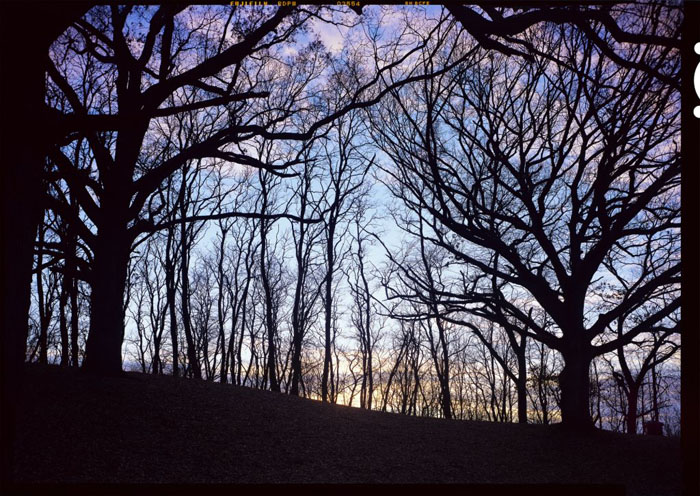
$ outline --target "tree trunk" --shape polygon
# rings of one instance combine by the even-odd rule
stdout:
[[[629,388],[627,396],[627,402],[626,429],[627,433],[632,434],[637,434],[637,418],[638,402],[639,390],[636,384],[631,384]]]
[[[373,379],[373,362],[371,342],[367,353],[367,363],[366,374],[367,378],[366,403],[366,408],[370,410],[372,409],[372,400],[374,388]]]
[[[47,314],[47,306],[45,302],[45,298],[42,274],[43,272],[41,268],[43,264],[43,251],[42,247],[44,240],[44,226],[42,222],[38,229],[38,240],[39,246],[37,254],[37,268],[36,277],[38,304],[40,330],[39,339],[39,363],[43,364],[47,364],[48,329],[50,317]]]
[[[329,232],[327,242],[327,272],[325,284],[325,298],[324,302],[325,310],[324,335],[324,362],[321,388],[322,390],[322,401],[327,403],[329,389],[328,387],[329,375],[331,364],[331,330],[332,308],[332,291],[334,264],[334,242],[335,218],[330,220]]]
[[[438,326],[439,336],[439,340],[442,352],[442,373],[440,379],[442,392],[442,404],[443,414],[446,419],[452,419],[453,417],[451,400],[450,381],[450,361],[448,344],[444,326],[440,319],[436,319],[436,325]]]
[[[241,308],[241,321],[239,339],[236,352],[236,384],[241,386],[242,362],[242,354],[243,342],[245,334],[247,317],[247,293],[250,281],[250,276],[246,282]],[[233,378],[233,360],[231,361],[232,367],[231,372]]]
[[[41,175],[44,162],[45,146],[52,144],[45,114],[45,62],[50,43],[75,19],[88,8],[84,5],[73,6],[45,4],[38,8],[33,4],[13,3],[4,4],[0,24],[0,36],[3,46],[21,46],[22,50],[12,49],[2,51],[2,64],[4,77],[0,78],[0,95],[4,121],[12,125],[3,126],[5,146],[0,147],[0,181],[2,208],[0,222],[3,239],[0,255],[2,276],[2,300],[0,312],[2,341],[0,366],[2,370],[2,397],[5,405],[14,405],[16,396],[21,391],[28,330],[28,317],[31,299],[31,288],[34,241],[43,210]],[[15,408],[4,408],[1,418],[2,456],[3,466],[10,466],[13,461]],[[33,29],[28,29],[22,20],[31,18]]]
[[[266,369],[270,384],[270,389],[276,392],[280,392],[280,387],[277,379],[276,366],[275,321],[272,308],[273,302],[271,289],[267,273],[267,269],[265,261],[265,256],[261,256],[261,269],[263,285],[265,296],[265,314],[267,333],[267,365]],[[262,245],[266,244],[263,241]]]
[[[166,247],[165,272],[166,282],[166,290],[167,304],[169,312],[169,321],[172,352],[172,373],[174,377],[179,377],[179,365],[178,336],[175,299],[176,301],[175,272],[175,264],[173,258],[174,251],[171,246],[174,242],[174,228],[168,228]]]
[[[297,280],[296,284],[292,315],[292,329],[293,335],[292,344],[293,348],[292,353],[292,361],[291,365],[292,371],[290,394],[295,396],[299,396],[299,383],[301,376],[301,352],[303,332],[301,319],[301,304],[303,296],[303,285],[305,270],[303,256],[302,257],[304,229],[301,224],[297,252]],[[305,214],[302,208],[302,216]]]
[[[267,221],[261,220],[260,266],[261,276],[265,299],[265,318],[267,334],[267,364],[265,378],[269,377],[270,389],[276,392],[280,392],[280,387],[277,378],[276,370],[275,319],[273,313],[273,303],[272,290],[270,284],[266,256],[267,258]],[[267,201],[267,191],[263,185],[263,213],[266,213]]]
[[[94,255],[91,279],[92,286],[90,316],[90,329],[87,341],[83,370],[87,372],[103,375],[114,375],[122,372],[122,360],[121,349],[124,332],[124,294],[126,283],[131,242],[128,236],[126,224],[116,215],[109,215],[99,227]],[[112,213],[113,209],[104,209],[105,216]]]
[[[527,372],[525,352],[526,348],[525,343],[525,339],[523,336],[521,343],[522,348],[518,352],[517,361],[518,359],[518,379],[516,383],[517,394],[518,423],[528,423],[527,412]]]
[[[25,358],[30,304],[34,241],[43,210],[41,176],[43,164],[43,147],[36,142],[44,137],[44,73],[43,60],[47,57],[48,41],[42,46],[43,28],[36,22],[48,20],[47,12],[35,12],[35,7],[19,4],[4,5],[0,34],[6,47],[19,42],[23,46],[23,50],[5,50],[2,56],[3,73],[1,97],[4,117],[12,125],[4,126],[3,142],[7,145],[1,147],[1,180],[3,213],[0,217],[3,235],[2,250],[2,344],[3,391],[12,394],[20,389],[19,378]],[[34,15],[38,16],[33,23],[38,29],[27,30],[20,21]]]
[[[68,291],[68,295],[71,312],[70,344],[71,350],[71,365],[76,368],[79,368],[79,317],[78,294],[78,279],[76,273],[76,265],[73,258],[77,256],[76,250],[77,238],[74,227],[69,223],[67,227],[67,248],[66,271],[64,274],[64,287]],[[79,207],[76,199],[71,194],[70,207],[77,217],[79,211]]]
[[[293,341],[292,367],[292,376],[290,394],[295,396],[299,396],[299,384],[301,376],[301,346],[302,344],[300,335],[295,335]]]
[[[659,422],[659,415],[658,392],[658,380],[656,370],[656,364],[653,364],[651,369],[652,387],[652,421]]]
[[[78,368],[80,363],[79,360],[79,314],[78,291],[78,279],[74,276],[70,281],[71,284],[70,289],[71,323],[71,347],[72,365],[74,368]]]
[[[372,351],[373,347],[371,328],[371,295],[368,281],[365,274],[364,267],[364,254],[362,248],[362,238],[358,226],[358,230],[357,234],[358,240],[358,266],[363,286],[364,308],[365,356],[363,360],[365,367],[363,371],[363,388],[365,395],[365,405],[367,409],[372,410],[372,400],[374,387],[373,378],[373,355]],[[365,384],[365,377],[367,381]]]
[[[589,371],[591,359],[586,346],[582,344],[570,345],[561,349],[565,364],[560,376],[561,402],[561,412],[563,425],[576,430],[586,430],[593,427],[589,409],[589,398],[590,380]]]
[[[246,270],[246,277],[244,285],[243,293],[240,298],[238,312],[240,323],[240,332],[237,345],[236,354],[236,384],[241,386],[242,360],[242,352],[243,342],[246,330],[248,294],[251,280],[253,279],[253,242],[255,238],[252,233],[248,243],[245,262]],[[231,373],[233,382],[234,369],[233,364],[234,362],[232,358],[231,363]]]
[[[181,248],[181,294],[182,320],[187,346],[188,370],[198,379],[202,378],[200,365],[197,357],[195,345],[192,334],[189,304],[189,251],[190,247],[187,238],[186,225],[184,221],[187,213],[187,207],[185,199],[186,177],[186,170],[183,166],[182,173],[182,181],[180,195],[180,214],[182,221],[180,224]]]
[[[223,265],[225,252],[225,242],[227,231],[223,226],[220,231],[222,236],[219,248],[218,271],[217,270],[219,288],[217,300],[217,311],[219,336],[221,344],[221,353],[222,355],[220,367],[220,383],[227,383],[227,375],[228,371],[225,329],[224,295],[224,269]],[[230,339],[233,340],[233,334]]]
[[[293,346],[291,367],[292,371],[290,395],[299,396],[299,383],[301,376],[301,350],[303,339],[303,333],[305,325],[303,321],[303,310],[304,284],[308,267],[308,262],[304,256],[306,236],[306,225],[302,222],[298,222],[298,238],[295,252],[297,268],[297,275],[295,287],[292,316]],[[301,219],[305,218],[310,184],[310,179],[306,173],[302,180],[304,186],[300,194],[300,200],[299,215]]]
[[[61,281],[61,290],[59,304],[60,334],[61,336],[61,367],[68,367],[70,362],[68,329],[67,316],[68,296],[69,288],[66,286],[72,282],[70,280],[64,271]]]

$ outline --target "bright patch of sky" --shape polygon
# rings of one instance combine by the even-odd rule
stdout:
[[[331,24],[315,18],[310,21],[310,31],[322,42],[326,49],[337,55],[345,46],[345,40],[350,28],[346,26]]]

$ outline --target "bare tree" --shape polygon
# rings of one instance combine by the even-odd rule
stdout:
[[[371,245],[372,239],[368,231],[374,219],[369,213],[369,202],[368,198],[371,191],[370,187],[366,187],[359,193],[354,205],[354,218],[352,236],[355,247],[349,267],[345,271],[352,299],[351,321],[356,332],[356,338],[359,344],[361,372],[360,403],[361,408],[372,409],[373,400],[375,389],[374,379],[377,362],[375,358],[375,348],[380,338],[381,325],[377,322],[378,317],[370,286],[370,276],[367,258],[367,247]]]
[[[678,307],[679,261],[670,259],[641,259],[646,269],[628,285],[630,289],[610,310],[593,315],[588,303],[593,285],[611,270],[605,262],[611,257],[621,268],[625,256],[634,258],[636,239],[641,236],[662,237],[679,228],[678,92],[675,87],[642,70],[614,64],[581,31],[543,28],[538,31],[539,50],[569,65],[552,65],[548,57],[538,56],[533,61],[507,65],[494,53],[443,78],[433,78],[414,93],[396,93],[392,103],[377,111],[375,131],[380,145],[397,166],[386,170],[391,190],[417,217],[422,209],[429,215],[430,233],[424,236],[447,251],[460,263],[506,282],[509,286],[526,290],[556,323],[556,331],[546,331],[527,318],[527,312],[511,304],[507,311],[528,325],[520,331],[563,353],[565,364],[560,377],[563,422],[578,427],[589,425],[589,366],[592,358],[630,342],[649,325],[661,325]],[[626,330],[623,336],[595,345],[591,341],[602,335],[610,322],[659,293],[673,293],[666,307],[649,314],[646,321]],[[626,56],[643,60],[676,79],[679,61],[675,51],[649,45],[629,47]],[[504,263],[495,266],[487,261],[496,253]]]
[[[310,215],[316,217],[320,216],[319,201],[314,197],[319,193],[314,191],[314,187],[318,188],[318,179],[319,174],[315,165],[315,159],[307,154],[303,162],[303,168],[299,175],[299,179],[293,197],[298,205],[297,217],[301,220],[292,224],[291,232],[295,249],[296,277],[293,302],[291,323],[292,331],[292,342],[290,394],[298,396],[300,384],[302,377],[302,348],[305,336],[315,320],[314,313],[321,289],[319,278],[319,263],[314,261],[314,257],[319,256],[317,252],[322,229],[302,221]]]
[[[332,335],[332,326],[334,302],[334,276],[341,266],[348,250],[344,235],[348,228],[347,220],[351,210],[353,200],[362,186],[373,160],[368,160],[359,153],[356,137],[360,124],[360,113],[350,113],[336,121],[331,132],[332,138],[324,143],[324,161],[329,170],[328,186],[323,195],[325,204],[324,213],[324,250],[325,264],[324,291],[322,297],[324,308],[324,363],[321,387],[321,395],[324,402],[329,399],[329,381],[332,374],[332,354],[334,343]]]
[[[259,200],[259,207],[260,219],[258,223],[259,231],[259,272],[264,301],[264,327],[266,332],[265,351],[266,358],[263,379],[263,384],[268,384],[272,391],[280,392],[281,377],[278,370],[281,313],[281,306],[285,288],[285,272],[283,254],[278,253],[278,244],[281,240],[278,229],[274,231],[276,220],[268,217],[269,213],[275,209],[279,201],[277,191],[279,187],[280,177],[261,169],[258,174],[258,180],[260,188]],[[261,144],[261,153],[272,153],[271,142]]]
[[[234,238],[234,244],[233,251],[230,255],[231,260],[231,268],[229,280],[230,285],[228,289],[232,306],[231,319],[231,334],[229,340],[230,370],[232,379],[235,377],[236,384],[241,384],[241,378],[243,363],[243,346],[249,323],[254,320],[254,311],[250,312],[249,297],[251,290],[251,283],[257,276],[254,271],[258,246],[255,246],[257,227],[255,219],[245,219],[233,226],[236,231]]]
[[[256,162],[243,154],[223,149],[227,144],[246,137],[246,133],[270,134],[273,125],[296,112],[295,101],[288,99],[282,117],[271,110],[258,115],[255,100],[265,98],[277,90],[271,80],[249,80],[247,75],[265,77],[264,73],[252,68],[246,57],[265,50],[272,56],[262,60],[274,63],[274,47],[289,39],[310,14],[292,13],[292,9],[283,8],[250,24],[242,34],[228,37],[228,30],[244,22],[240,9],[195,9],[138,7],[139,14],[150,20],[145,30],[127,20],[134,7],[120,7],[95,8],[84,18],[74,24],[53,47],[60,68],[50,62],[48,70],[52,83],[68,98],[73,114],[84,130],[97,165],[88,175],[71,174],[73,164],[58,146],[50,152],[97,231],[82,232],[95,255],[92,264],[92,317],[85,367],[104,372],[119,371],[123,316],[121,303],[126,274],[125,268],[133,241],[153,224],[147,213],[153,205],[149,200],[166,178],[199,158],[214,157],[251,164]],[[208,134],[171,154],[168,137],[159,143],[149,132],[153,125],[167,124],[168,117],[196,111],[202,117],[210,107],[226,110],[203,117],[201,121]],[[84,65],[91,94],[84,94],[71,71],[82,57],[89,62]],[[223,33],[206,33],[196,26],[207,25],[214,18],[227,19]],[[118,103],[118,115],[105,95],[113,91]],[[190,49],[199,55],[193,66],[188,54]],[[140,50],[134,51],[133,40],[143,40]],[[228,81],[222,85],[211,79],[218,75]],[[195,26],[193,33],[185,25],[192,19]],[[149,164],[144,164],[145,155],[150,155]],[[90,358],[91,352],[95,354],[94,365]]]
[[[547,424],[553,420],[553,414],[559,403],[558,378],[560,372],[556,365],[557,353],[551,350],[542,342],[530,342],[530,351],[527,355],[528,365],[528,393],[531,398],[531,406],[534,413],[534,421],[538,423]]]
[[[12,127],[10,141],[18,143],[18,147],[3,147],[3,155],[12,166],[2,170],[9,175],[3,185],[12,185],[15,194],[3,194],[5,212],[9,212],[10,204],[18,214],[2,217],[12,219],[7,225],[9,238],[15,240],[3,261],[10,295],[16,295],[16,299],[8,302],[4,329],[20,329],[15,340],[13,334],[7,338],[13,344],[3,349],[12,350],[16,358],[2,363],[17,365],[26,336],[26,323],[22,324],[28,308],[31,261],[28,254],[42,207],[35,199],[40,190],[40,175],[45,155],[53,144],[77,129],[95,136],[94,130],[118,128],[121,121],[118,115],[99,115],[87,113],[79,98],[71,98],[72,104],[79,103],[72,113],[62,114],[45,111],[43,87],[45,69],[52,64],[44,57],[49,45],[69,24],[85,12],[88,6],[46,8],[38,12],[31,12],[35,23],[40,25],[27,49],[4,61],[13,70],[21,68],[27,76],[20,81],[9,80],[4,95],[25,95],[26,99],[12,97],[9,114],[35,115],[42,126],[37,135],[42,137],[38,146],[19,145],[35,137],[23,127]],[[159,106],[166,94],[189,82],[197,83],[199,79],[245,57],[260,40],[291,13],[291,9],[283,9],[231,48],[223,51],[223,39],[218,45],[218,57],[166,81],[177,55],[178,46],[174,18],[179,9],[167,7],[155,12],[147,33],[140,34],[145,41],[142,52],[136,56],[130,52],[125,34],[115,35],[126,22],[127,11],[112,11],[115,27],[112,39],[104,22],[96,27],[84,22],[76,32],[84,38],[85,53],[92,52],[105,63],[133,61],[130,77],[122,69],[120,95],[130,94],[133,102],[140,85],[132,85],[127,93],[125,82],[138,80],[150,70],[159,82],[148,92],[152,102],[142,113],[151,114]],[[513,37],[540,22],[571,23],[586,31],[603,52],[629,67],[636,65],[611,48],[605,36],[594,30],[592,22],[601,26],[619,42],[636,43],[653,43],[669,47],[678,46],[677,36],[652,29],[652,34],[626,30],[621,20],[628,11],[636,7],[580,7],[536,8],[517,11],[487,7],[477,8],[454,6],[449,10],[483,46],[506,53],[524,55],[512,45],[524,42]],[[7,40],[24,39],[28,35],[12,19],[24,17],[32,7],[13,6],[6,16],[3,32]],[[650,12],[640,18],[657,20],[663,17],[665,6],[657,4],[640,7]],[[162,30],[159,58],[160,74],[147,65]],[[230,93],[216,91],[218,101],[237,101]],[[134,139],[119,140],[121,149],[125,141],[137,145],[139,132],[135,129]],[[645,69],[664,79],[664,74],[647,65]],[[27,71],[26,60],[42,60]],[[236,14],[235,9],[226,23],[227,27]],[[132,119],[131,112],[125,112],[122,118]],[[102,162],[106,161],[105,153],[98,153]],[[128,107],[126,100],[120,109]]]
[[[33,351],[45,362],[60,347],[61,363],[79,363],[79,279],[90,284],[93,316],[106,307],[120,333],[91,332],[89,357],[111,350],[110,366],[88,359],[86,370],[115,371],[116,343],[122,344],[124,305],[133,304],[138,361],[156,374],[163,371],[163,332],[169,322],[174,371],[214,378],[236,381],[335,401],[359,396],[361,406],[372,407],[376,373],[383,404],[413,414],[469,415],[463,373],[480,380],[481,409],[493,418],[510,419],[516,396],[520,421],[527,420],[527,394],[539,409],[538,420],[551,421],[552,375],[560,372],[561,406],[575,425],[586,389],[587,405],[602,422],[606,379],[596,356],[628,361],[640,340],[677,331],[679,252],[658,247],[678,239],[676,120],[677,59],[673,8],[628,6],[618,9],[551,9],[448,8],[464,29],[444,10],[434,18],[408,8],[399,40],[385,40],[375,19],[367,19],[366,42],[331,55],[317,42],[287,50],[308,19],[337,23],[336,9],[265,9],[249,20],[239,9],[162,7],[96,8],[72,26],[50,49],[48,101],[59,126],[48,149],[46,220],[37,246],[40,306]],[[365,131],[355,110],[379,104],[379,112],[369,111],[377,141],[390,157],[387,183],[407,207],[398,220],[415,239],[416,265],[403,272],[407,313],[393,350],[377,350],[361,224],[350,224],[370,161],[360,151]],[[221,202],[223,186],[207,187],[201,171],[240,168],[258,171],[261,188],[260,205]],[[325,206],[310,195],[319,145],[323,145],[329,169]],[[284,300],[290,272],[285,249],[287,217],[295,244],[296,274],[293,304]],[[289,191],[298,201],[271,202],[267,184],[296,174],[298,181]],[[658,418],[661,383],[653,366],[650,380],[639,392]],[[198,249],[197,239],[211,219],[219,223],[216,256]],[[314,325],[314,306],[322,280],[324,317],[320,345],[304,338]],[[359,349],[350,351],[343,340],[344,311],[348,310]],[[323,229],[325,277],[315,273],[313,251]],[[634,33],[622,31],[617,24],[633,12],[645,14]],[[564,370],[550,367],[549,349],[564,355]],[[60,308],[44,293],[51,280]],[[479,339],[465,349],[462,329]],[[469,369],[469,352],[483,368]],[[340,296],[347,282],[351,304]],[[69,339],[67,305],[73,307]],[[92,330],[106,318],[90,319]],[[374,67],[359,59],[369,54]]]
[[[608,360],[608,364],[612,371],[612,375],[617,385],[624,393],[627,407],[624,413],[626,432],[636,434],[638,427],[638,419],[651,412],[653,421],[659,421],[659,415],[657,381],[653,375],[656,368],[664,362],[674,356],[679,349],[679,345],[673,338],[675,330],[670,329],[643,335],[626,346],[618,348],[616,355],[618,367]],[[652,401],[648,412],[639,408],[639,396],[642,388],[651,372],[651,377]],[[618,322],[619,328],[622,332],[622,323]],[[636,366],[631,365],[633,361],[638,362]]]

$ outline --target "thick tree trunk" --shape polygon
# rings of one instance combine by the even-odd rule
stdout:
[[[362,379],[360,389],[360,408],[366,408],[367,386],[366,388],[367,382],[367,376],[366,372],[367,368],[367,358],[366,353],[363,348],[362,353]]]
[[[656,365],[654,364],[651,369],[652,387],[652,420],[658,423],[659,419],[659,415],[658,392],[658,386],[656,370]]]
[[[263,384],[265,384],[269,376],[270,389],[276,392],[280,392],[280,386],[277,379],[276,362],[276,346],[275,342],[276,332],[276,327],[275,316],[273,312],[273,291],[270,284],[267,262],[267,242],[268,224],[266,220],[260,219],[260,272],[265,301],[265,323],[267,334],[267,346],[266,365],[263,376]],[[264,215],[267,213],[268,201],[268,186],[267,179],[261,173],[260,177],[261,183],[261,193],[262,197],[261,214]]]
[[[163,309],[163,312],[160,317],[158,325],[158,331],[154,333],[153,346],[152,373],[159,375],[163,373],[163,366],[161,356],[162,338],[165,328],[166,309]]]
[[[443,378],[441,382],[442,395],[442,406],[443,414],[444,418],[449,419],[453,419],[451,400],[451,395],[449,387],[449,382],[447,378]]]
[[[238,336],[238,341],[236,351],[236,384],[241,386],[242,365],[243,367],[242,354],[243,342],[246,330],[247,316],[248,293],[253,275],[253,268],[252,266],[254,258],[253,253],[253,242],[255,237],[251,234],[248,244],[245,261],[246,267],[246,279],[244,284],[243,293],[240,298],[240,305],[238,310],[238,314],[240,319],[240,332]],[[232,357],[231,362],[231,374],[233,383],[234,369],[234,361]]]
[[[2,340],[0,366],[2,370],[2,397],[6,405],[14,405],[16,396],[22,388],[22,366],[25,359],[30,302],[34,240],[43,210],[41,190],[41,176],[46,146],[51,144],[44,112],[44,63],[50,43],[76,18],[87,9],[83,4],[75,6],[44,4],[38,9],[35,4],[4,3],[0,20],[0,39],[5,47],[23,47],[19,49],[6,49],[0,53],[3,76],[0,80],[0,96],[3,113],[3,145],[0,149],[0,181],[2,208],[0,222],[3,238],[0,259],[2,275],[2,300],[0,312]],[[2,460],[4,466],[10,466],[13,458],[15,409],[5,407],[1,416]],[[33,29],[28,29],[22,20],[31,19]]]
[[[160,339],[156,336],[154,339],[154,348],[152,362],[152,374],[157,375],[161,374],[162,368],[160,358]]]
[[[114,375],[122,372],[122,360],[121,349],[124,332],[124,298],[131,242],[128,236],[126,225],[116,214],[107,219],[99,226],[94,256],[91,278],[91,288],[90,329],[87,341],[85,358],[82,367],[84,371],[104,375]],[[105,209],[105,213],[109,213],[111,209]]]
[[[243,342],[246,330],[247,314],[247,295],[251,277],[249,277],[246,282],[244,293],[242,297],[241,316],[240,335],[239,333],[236,354],[236,384],[241,385],[241,379],[243,363],[242,356]],[[232,365],[232,377],[233,375],[233,359],[231,363]]]
[[[43,121],[43,69],[40,63],[46,55],[43,51],[28,51],[26,47],[21,50],[5,50],[2,56],[2,64],[6,77],[2,77],[2,88],[3,114],[12,120],[12,125],[2,127],[8,132],[3,137],[1,174],[3,213],[0,217],[3,235],[2,270],[3,289],[2,293],[3,375],[4,380],[17,379],[25,358],[30,301],[34,242],[42,212],[41,175],[43,160],[42,151],[33,140],[44,134],[41,128]],[[19,39],[14,37],[18,29],[4,29],[11,24],[20,25],[16,20],[26,18],[28,11],[20,17],[15,17],[12,22],[3,22],[2,37],[10,45],[32,35],[24,28],[19,29],[24,33]],[[11,11],[4,9],[3,16],[8,21],[14,17]],[[16,9],[26,10],[17,3]],[[31,120],[25,116],[35,116]]]
[[[590,379],[589,372],[591,357],[586,346],[579,344],[578,346],[570,345],[562,349],[562,353],[565,363],[564,367],[560,375],[561,403],[562,424],[575,430],[585,430],[594,427],[590,416],[589,399]]]
[[[292,355],[291,370],[292,368],[290,394],[295,396],[299,396],[299,383],[301,375],[301,355],[302,335],[300,319],[300,311],[303,275],[303,269],[301,263],[300,257],[297,257],[298,270],[293,309],[292,316],[292,330],[293,334],[292,343]]]
[[[236,380],[235,370],[236,366],[235,346],[236,338],[236,325],[232,324],[231,328],[231,332],[229,337],[229,341],[227,345],[227,359],[226,364],[227,368],[223,373],[230,374],[230,378],[231,384],[234,384]],[[233,312],[235,316],[235,312]]]

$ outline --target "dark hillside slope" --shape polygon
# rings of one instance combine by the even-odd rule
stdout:
[[[326,404],[276,393],[226,385],[130,373],[121,378],[97,379],[54,367],[29,367],[19,414],[15,475],[17,482],[158,482],[181,483],[218,482],[273,482],[520,483],[589,483],[626,485],[628,495],[680,494],[680,445],[677,440],[601,432],[586,436],[568,434],[556,426],[520,425],[418,418]]]

